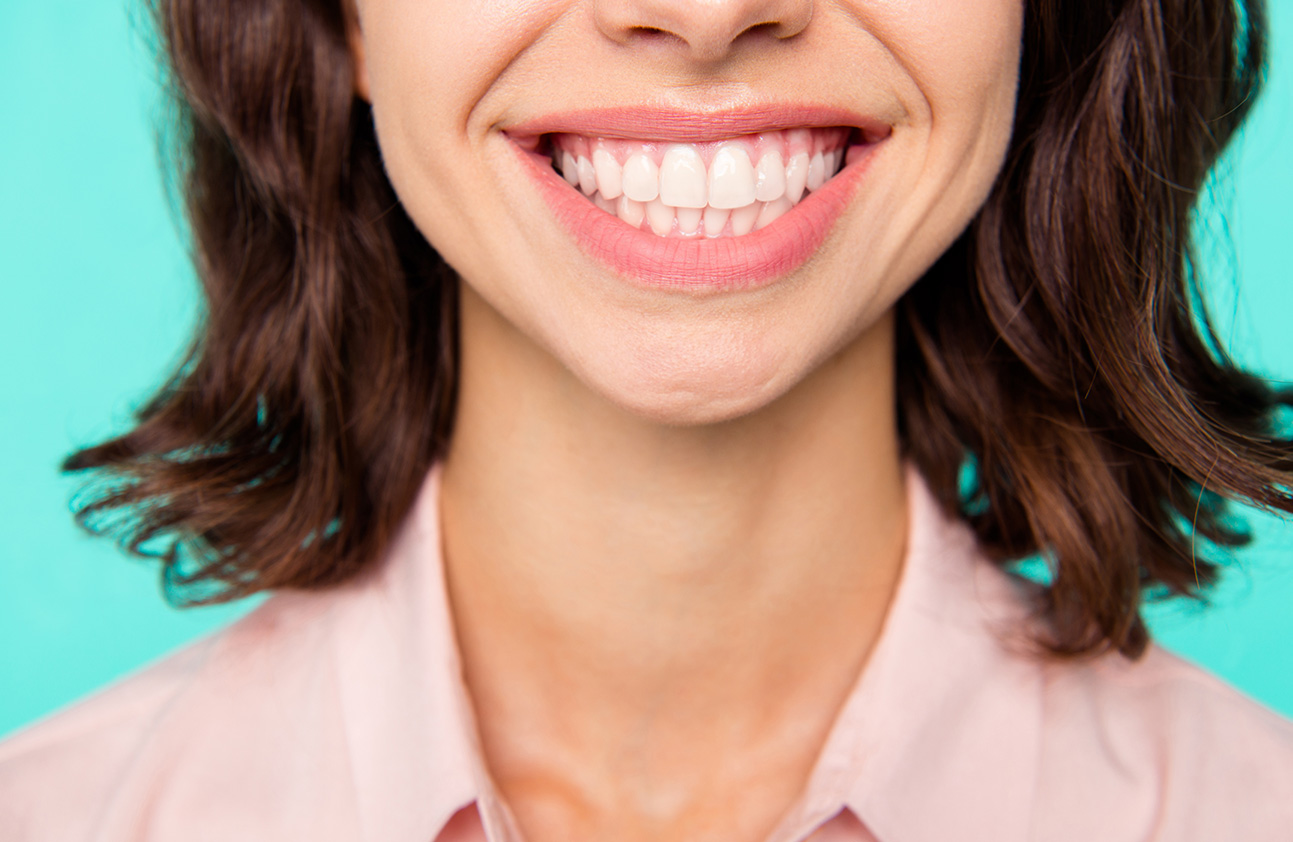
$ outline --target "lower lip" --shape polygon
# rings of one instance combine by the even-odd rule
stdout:
[[[744,291],[766,286],[796,270],[820,248],[856,190],[878,144],[872,144],[827,183],[768,226],[740,237],[694,238],[661,237],[629,226],[617,217],[602,211],[554,171],[548,157],[512,144],[559,222],[573,237],[585,253],[627,279],[650,288],[694,292]]]

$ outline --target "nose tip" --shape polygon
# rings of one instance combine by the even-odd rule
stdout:
[[[721,61],[732,51],[738,40],[758,33],[778,39],[791,38],[806,29],[812,14],[814,0],[596,0],[594,7],[597,25],[605,36],[618,43],[625,44],[647,35],[660,34],[666,35],[694,60],[705,62]]]

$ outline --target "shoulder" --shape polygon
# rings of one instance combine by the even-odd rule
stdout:
[[[24,728],[0,743],[0,836],[6,839],[86,839],[95,821],[97,811],[122,774],[151,724],[199,670],[213,642],[209,639],[190,646],[137,673]]]
[[[1135,661],[1114,653],[1083,660],[1054,661],[1039,657],[1034,643],[1047,632],[1036,611],[1037,585],[1009,574],[979,549],[971,529],[939,508],[914,481],[909,548],[903,574],[880,641],[867,666],[862,685],[873,724],[859,725],[877,765],[890,771],[887,781],[858,781],[858,804],[874,827],[919,828],[906,838],[985,838],[1043,842],[1167,842],[1214,842],[1219,839],[1271,842],[1289,839],[1293,820],[1293,724],[1207,673],[1153,644]]]
[[[1086,838],[1200,840],[1235,838],[1258,840],[1285,838],[1293,821],[1293,724],[1201,669],[1154,645],[1135,662],[1114,654],[1085,663],[1049,665],[1043,668],[1042,735],[1038,781],[1038,815],[1045,815],[1048,828],[1069,826],[1064,838],[1073,838],[1072,827],[1088,828]],[[1061,833],[1040,828],[1036,838],[1059,838]]]
[[[327,661],[311,655],[322,650],[320,612],[305,601],[278,596],[271,599],[233,625],[11,735],[0,744],[0,838],[12,841],[169,838],[146,824],[179,813],[240,779],[250,782],[292,771],[264,766],[266,760],[292,753],[260,751],[266,741],[290,741],[293,716],[310,713],[296,708],[311,684],[319,685]],[[201,764],[185,763],[190,757],[202,757]]]

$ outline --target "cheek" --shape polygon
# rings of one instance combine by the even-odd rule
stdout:
[[[935,134],[986,135],[997,141],[1009,132],[1018,77],[1024,10],[1023,0],[896,0],[874,3],[875,26],[916,86]]]
[[[988,195],[1007,153],[1013,125],[1024,16],[1024,0],[877,0],[856,6],[866,10],[866,23],[901,68],[899,91],[910,118],[905,127],[893,174],[902,184],[891,185],[878,215],[893,219],[871,251],[895,256],[890,278],[906,285],[919,276],[964,229]]]
[[[560,0],[360,0],[360,19],[370,76],[387,92],[374,91],[374,100],[389,99],[389,91],[415,89],[454,101],[465,114],[503,69],[559,12]]]
[[[1016,65],[1022,32],[1024,0],[875,0],[858,4],[866,10],[859,12],[896,57],[914,76],[954,87],[959,83],[968,91],[992,83],[1002,68]]]
[[[481,168],[482,148],[493,129],[499,111],[494,105],[518,85],[507,73],[570,6],[569,0],[359,0],[360,26],[375,126],[387,172],[400,199],[426,236],[456,268],[463,269],[463,260],[454,261],[455,245],[474,241],[491,222],[475,210],[479,203],[465,200],[487,190],[488,168]]]
[[[361,0],[360,22],[374,114],[385,155],[411,157],[436,171],[456,166],[446,155],[465,152],[473,134],[483,133],[489,126],[472,122],[484,110],[479,107],[496,88],[501,75],[559,14],[562,0]]]

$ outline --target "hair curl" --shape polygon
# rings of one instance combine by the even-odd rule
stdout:
[[[1003,565],[1041,551],[1052,572],[1037,609],[1047,621],[1044,648],[1059,657],[1116,649],[1136,657],[1149,639],[1139,611],[1146,596],[1197,594],[1217,577],[1217,563],[1197,553],[1196,533],[1213,549],[1241,545],[1248,536],[1228,515],[1229,498],[1292,511],[1293,443],[1276,428],[1277,410],[1293,400],[1232,364],[1207,321],[1191,256],[1191,215],[1206,177],[1252,105],[1264,68],[1265,11],[1260,0],[1029,0],[1013,145],[992,194],[968,230],[899,304],[899,408],[904,446],[946,508],[968,520],[989,556]],[[168,594],[180,604],[218,603],[273,588],[323,588],[349,579],[379,558],[452,431],[458,282],[401,209],[382,167],[369,107],[355,95],[342,0],[157,0],[155,11],[178,117],[179,173],[207,307],[194,344],[180,369],[141,410],[133,431],[68,457],[65,471],[92,471],[76,514],[87,530],[113,535],[133,554],[160,558]],[[969,496],[961,482],[967,454],[978,470]]]

